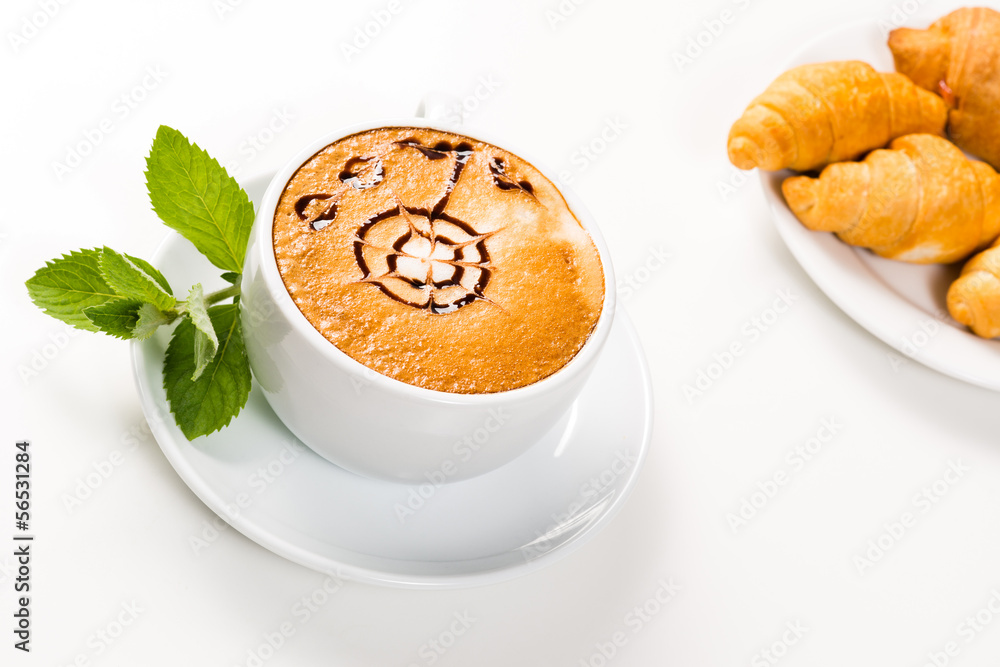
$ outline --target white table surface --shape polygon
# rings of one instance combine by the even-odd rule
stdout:
[[[880,665],[993,664],[1000,653],[1000,620],[987,604],[1000,611],[1000,397],[902,359],[834,307],[797,265],[772,227],[755,175],[724,197],[718,188],[735,174],[725,155],[728,126],[801,44],[837,23],[890,20],[905,6],[899,0],[666,2],[562,1],[566,19],[552,23],[561,2],[402,0],[388,25],[349,62],[341,48],[388,0],[349,3],[238,1],[213,0],[65,2],[40,19],[46,0],[7,0],[2,8],[0,286],[4,314],[0,472],[0,525],[7,526],[15,439],[30,438],[34,459],[33,651],[28,656],[12,648],[12,549],[0,549],[0,663],[7,665],[249,665],[268,634],[290,621],[296,631],[261,664],[288,665]],[[229,528],[196,555],[188,541],[215,517],[176,476],[144,426],[125,343],[92,333],[63,337],[64,327],[32,306],[22,284],[44,261],[70,249],[103,245],[147,257],[167,232],[148,207],[143,160],[159,123],[179,128],[245,179],[274,169],[319,132],[377,117],[408,115],[428,89],[473,97],[482,94],[467,124],[515,138],[557,170],[567,170],[607,236],[618,274],[646,281],[623,301],[644,342],[653,377],[656,411],[652,449],[631,500],[610,525],[578,552],[523,578],[481,588],[428,592],[346,583],[303,622],[293,607],[323,584],[324,576],[281,559]],[[736,341],[746,350],[703,395],[688,401],[682,389]],[[789,480],[735,533],[726,516],[781,471]],[[64,497],[117,450],[119,464],[85,502],[69,510]],[[106,118],[110,129],[79,166],[59,178],[55,165]],[[679,69],[673,57],[725,10],[730,20],[692,62]],[[915,519],[870,568],[855,561],[906,511]],[[793,294],[793,305],[755,338],[743,326],[765,314],[779,291]],[[816,434],[827,419],[837,432],[810,461],[798,463],[787,455]],[[967,469],[933,503],[916,497],[954,465]],[[959,5],[928,0],[908,20],[919,26]],[[591,161],[578,152],[607,128],[611,142]],[[681,587],[665,605],[654,601],[663,581]],[[120,618],[130,623],[108,643],[98,637]],[[670,256],[658,271],[641,269],[657,251]],[[132,106],[121,101],[147,77]],[[271,139],[258,150],[247,141],[252,135]],[[441,654],[430,642],[452,645]]]

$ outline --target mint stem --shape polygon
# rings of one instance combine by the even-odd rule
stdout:
[[[207,305],[211,305],[232,297],[238,296],[241,292],[239,283],[211,293],[204,297],[205,303]]]

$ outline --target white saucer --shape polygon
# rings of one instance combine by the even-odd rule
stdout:
[[[809,231],[799,222],[787,207],[781,192],[781,183],[791,172],[762,172],[760,178],[779,233],[796,259],[817,285],[849,316],[874,335],[906,356],[940,372],[978,386],[1000,391],[1000,341],[979,339],[948,316],[945,299],[948,288],[961,267],[936,265],[923,266],[883,259],[866,250],[848,246],[829,233]],[[845,26],[824,34],[806,46],[788,63],[788,67],[806,63],[851,59],[864,60],[880,71],[894,71],[893,60],[884,37],[873,20]]]
[[[161,367],[170,332],[161,329],[153,338],[132,346],[133,366],[143,409],[157,442],[178,474],[204,503],[246,536],[281,556],[311,568],[355,580],[402,587],[441,588],[492,583],[532,571],[573,551],[610,521],[632,490],[649,446],[652,426],[652,391],[645,359],[638,339],[624,311],[618,312],[603,354],[584,391],[567,416],[524,455],[500,469],[470,480],[445,485],[405,485],[366,479],[347,472],[301,446],[270,409],[256,385],[244,410],[226,429],[188,443],[167,411]],[[219,274],[186,240],[172,233],[150,258],[180,294],[200,280],[209,291],[225,284],[204,279]],[[257,473],[270,467],[270,483]]]

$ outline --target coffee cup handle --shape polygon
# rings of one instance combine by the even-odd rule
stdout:
[[[431,91],[424,95],[419,104],[416,111],[416,116],[432,122],[445,124],[454,127],[460,126],[462,122],[462,116],[460,112],[463,103],[455,96],[441,91]]]

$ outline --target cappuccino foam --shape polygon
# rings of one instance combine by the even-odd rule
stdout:
[[[381,374],[415,386],[452,393],[493,393],[530,385],[560,370],[581,350],[597,322],[604,302],[604,273],[595,244],[555,186],[528,162],[498,147],[456,134],[423,128],[391,127],[366,131],[340,139],[312,156],[290,179],[279,200],[274,216],[273,243],[279,272],[294,303],[320,333],[350,357]]]

